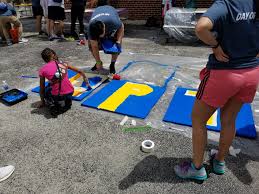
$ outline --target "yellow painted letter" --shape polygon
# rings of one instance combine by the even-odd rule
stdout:
[[[132,95],[135,96],[144,96],[153,92],[153,90],[150,86],[142,84],[133,83],[129,82],[127,82],[109,97],[102,103],[97,107],[100,109],[102,109],[111,111],[115,111],[128,97]]]
[[[207,125],[216,127],[217,125],[217,119],[218,111],[216,110],[215,112],[210,118],[207,123]],[[186,96],[190,96],[195,97],[197,92],[198,91],[189,90],[188,89],[185,93]]]

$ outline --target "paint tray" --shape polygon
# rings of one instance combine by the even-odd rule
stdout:
[[[17,89],[12,89],[10,90],[0,94],[0,101],[4,103],[5,104],[10,106],[22,101],[26,99],[27,99],[28,94],[24,92]]]
[[[121,48],[118,47],[117,44],[110,40],[106,39],[104,41],[103,39],[101,43],[105,54],[112,54],[121,53]]]

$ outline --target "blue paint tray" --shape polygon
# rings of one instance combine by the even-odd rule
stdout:
[[[121,48],[118,47],[117,44],[112,41],[108,39],[104,39],[106,40],[102,40],[101,42],[103,50],[105,54],[114,54],[119,53],[117,54],[121,53]]]
[[[10,106],[22,101],[26,99],[27,99],[28,94],[24,92],[17,89],[13,89],[11,90],[10,90],[0,94],[0,101],[4,103],[5,104]]]

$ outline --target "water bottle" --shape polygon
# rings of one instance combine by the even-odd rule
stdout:
[[[7,83],[5,79],[3,82],[2,80],[2,87],[4,91],[5,89],[5,91],[9,89],[9,85]]]
[[[79,34],[79,38],[80,42],[81,45],[85,45],[86,43],[86,41],[85,34]]]

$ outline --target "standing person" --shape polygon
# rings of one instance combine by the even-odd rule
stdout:
[[[76,22],[77,18],[79,22],[79,23],[80,31],[79,29],[79,34],[85,34],[84,29],[84,25],[83,21],[84,17],[84,13],[86,4],[86,0],[71,0],[72,4],[71,11],[71,35],[78,39],[78,35],[75,30]]]
[[[244,103],[252,103],[258,86],[259,78],[259,59],[255,57],[259,53],[259,49],[256,40],[258,38],[259,30],[256,26],[256,12],[258,18],[259,10],[256,11],[256,5],[257,0],[216,0],[204,15],[199,20],[196,27],[196,34],[206,44],[211,45],[213,53],[209,57],[207,65],[200,73],[201,83],[198,90],[192,114],[192,120],[193,132],[192,136],[193,146],[193,155],[192,162],[188,162],[175,166],[174,170],[179,177],[189,179],[203,180],[207,179],[207,174],[203,165],[205,147],[207,140],[207,133],[206,124],[208,120],[218,108],[221,108],[220,114],[221,120],[221,129],[218,153],[211,156],[212,171],[216,174],[221,175],[225,173],[225,164],[224,159],[235,136],[235,121],[238,113]]]
[[[38,35],[42,35],[45,33],[42,30],[42,24],[41,26],[42,22],[43,10],[41,5],[40,4],[40,0],[32,0],[32,7],[33,15],[36,19],[36,31],[40,34]]]
[[[0,168],[0,182],[4,181],[5,180],[11,176],[15,169],[15,167],[11,165],[7,165],[9,166],[1,167]]]
[[[50,36],[49,31],[49,27],[48,12],[48,0],[40,0],[40,4],[43,10],[43,14],[45,22],[46,30],[46,31],[48,35],[49,36]]]
[[[56,36],[54,31],[54,27],[55,21],[57,21],[59,22],[60,36],[61,39],[65,39],[64,34],[64,22],[63,22],[65,18],[64,4],[64,0],[48,0],[48,10],[49,28],[49,40],[51,41],[58,37]]]
[[[108,39],[112,41],[117,44],[117,47],[121,48],[122,41],[124,34],[124,26],[120,19],[118,14],[116,10],[112,7],[107,5],[96,8],[90,20],[88,30],[89,48],[92,53],[93,57],[95,58],[96,62],[95,66],[92,69],[92,71],[97,71],[102,74],[108,74],[110,71],[111,75],[116,73],[115,66],[116,61],[118,57],[117,53],[112,54],[111,61],[109,69],[109,72],[103,68],[103,63],[100,58],[99,50],[103,48],[101,46],[102,40]]]

